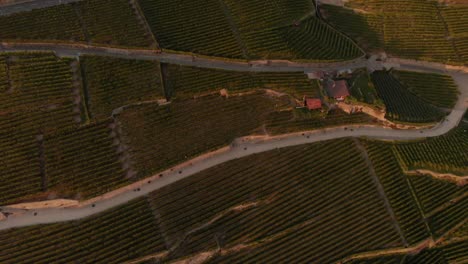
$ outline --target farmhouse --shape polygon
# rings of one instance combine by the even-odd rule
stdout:
[[[342,101],[351,94],[349,94],[348,86],[345,80],[341,80],[335,81],[331,80],[327,82],[326,87],[327,92],[329,96],[339,101]]]
[[[304,106],[308,108],[310,110],[314,110],[323,108],[322,107],[322,103],[321,99],[317,98],[311,98],[304,96]]]

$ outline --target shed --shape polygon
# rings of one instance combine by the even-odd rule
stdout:
[[[314,110],[323,108],[322,107],[322,103],[321,99],[317,98],[312,98],[304,97],[304,106],[305,106],[310,110]]]

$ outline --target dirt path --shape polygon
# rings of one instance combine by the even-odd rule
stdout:
[[[434,179],[451,182],[456,184],[460,186],[465,186],[468,182],[468,176],[458,176],[453,174],[447,173],[441,173],[423,169],[419,169],[415,170],[405,171],[406,174],[418,176],[428,175],[434,178]]]

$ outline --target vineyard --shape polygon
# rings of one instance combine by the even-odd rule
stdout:
[[[383,31],[384,29],[383,24],[384,18],[382,13],[359,13],[352,10],[330,5],[321,5],[320,9],[326,20],[336,28],[342,32],[344,32],[351,37],[356,40],[359,45],[367,50],[377,50],[383,47]]]
[[[3,40],[11,39],[28,40],[51,40],[76,41],[85,41],[86,39],[82,29],[77,15],[72,5],[61,5],[42,9],[37,9],[27,12],[18,13],[7,16],[0,16],[0,39]]]
[[[162,1],[152,0],[139,0],[140,5],[147,20],[160,46],[165,49],[190,52],[206,55],[234,58],[243,58],[241,49],[231,28],[223,13],[219,0],[186,1],[176,0],[166,0]]]
[[[446,75],[430,73],[423,73],[404,71],[392,71],[392,75],[400,81],[410,91],[427,102],[439,107],[451,108],[455,105],[458,95],[457,86],[454,81],[450,76]]]
[[[142,25],[138,22],[135,12],[128,1],[124,0],[86,0],[75,3],[65,5],[61,5],[13,14],[8,16],[0,16],[0,39],[5,40],[13,39],[26,40],[61,41],[72,42],[87,42],[119,46],[148,47],[151,45],[151,37],[147,35]]]
[[[363,55],[359,48],[341,34],[318,19],[312,16],[314,9],[311,1],[298,0],[290,1],[283,0],[262,2],[222,0],[204,0],[202,4],[196,1],[177,1],[140,0],[140,4],[151,27],[162,48],[214,56],[243,59],[263,59],[267,58],[282,59],[338,61],[352,59]]]
[[[468,189],[465,187],[458,186],[453,183],[435,179],[430,176],[424,175],[420,176],[408,176],[411,185],[416,194],[419,201],[425,214],[428,214],[440,206],[448,202],[452,199],[459,197],[465,193]]]
[[[243,39],[248,50],[250,59],[280,59],[301,60],[324,61],[337,61],[354,59],[363,55],[361,50],[352,42],[340,33],[315,17],[311,17],[303,21],[297,26],[291,25],[286,25],[282,27],[263,30],[264,31],[250,31],[243,34]]]
[[[0,232],[0,240],[4,242],[0,246],[0,262],[5,264],[28,263],[70,263],[78,261],[82,263],[120,263],[150,254],[166,250],[166,246],[146,200],[142,198],[95,216],[76,221],[12,229]]]
[[[263,94],[259,93],[245,96],[236,96],[226,99],[217,95],[206,96],[197,99],[175,100],[170,104],[160,106],[152,104],[130,107],[116,117],[123,128],[123,141],[130,149],[134,167],[138,172],[139,177],[149,176],[156,172],[208,151],[230,144],[237,137],[248,135],[259,129],[266,118],[268,113],[274,110],[275,101]]]
[[[113,110],[122,106],[141,101],[145,101],[152,100],[163,97],[164,93],[161,79],[159,62],[151,61],[121,59],[97,56],[81,56],[80,60],[88,96],[89,110],[93,118],[102,119],[106,119],[110,117]]]
[[[459,127],[446,134],[439,137],[426,139],[424,141],[411,143],[395,143],[393,147],[394,152],[396,153],[403,168],[407,170],[420,169],[428,169],[440,172],[447,172],[462,175],[467,175],[468,171],[467,167],[468,161],[468,154],[466,150],[468,149],[468,125],[465,123],[461,123]]]
[[[79,194],[79,197],[84,198],[94,197],[103,193],[108,192],[118,187],[129,183],[118,152],[118,147],[111,135],[110,121],[104,121],[102,122],[82,127],[78,129],[48,136],[44,138],[45,173],[47,186],[47,190],[68,194]]]
[[[292,110],[288,110],[278,111],[271,113],[266,124],[267,131],[272,134],[280,134],[310,130],[328,127],[357,124],[370,124],[375,122],[372,117],[364,113],[349,114],[339,109],[331,110],[326,113],[313,112],[303,109],[294,109]]]
[[[7,53],[0,56],[0,80],[2,87],[0,94],[0,149],[2,153],[0,160],[0,167],[2,183],[0,187],[0,205],[27,195],[36,193],[43,190],[39,156],[40,156],[40,146],[43,135],[64,129],[76,127],[78,123],[79,113],[73,113],[72,82],[71,71],[68,60],[60,59],[49,53]]]
[[[290,94],[297,99],[302,100],[303,96],[320,97],[320,88],[317,80],[309,80],[303,72],[239,72],[220,70],[183,66],[172,64],[166,64],[162,67],[165,72],[165,89],[169,98],[173,97],[180,98],[198,96],[215,92],[219,92],[222,89],[226,89],[229,93],[234,92],[251,91],[257,89],[270,89]]]
[[[86,0],[77,4],[79,14],[83,23],[83,29],[89,41],[97,43],[120,46],[143,47],[149,47],[151,44],[151,36],[148,36],[143,27],[136,18],[136,14],[128,0]]]
[[[236,263],[282,263],[292,261],[298,263],[332,263],[349,254],[369,250],[402,245],[399,236],[395,230],[369,172],[364,159],[352,140],[344,139],[275,150],[227,162],[165,187],[152,193],[151,199],[161,223],[161,231],[166,235],[168,243],[174,248],[169,257],[178,258],[207,250],[214,250],[218,247],[227,248],[242,244],[248,246],[227,257],[218,255],[213,262]]]
[[[360,10],[356,11],[329,6],[324,6],[323,11],[326,15],[327,20],[339,29],[355,39],[367,49],[383,49],[388,53],[399,57],[454,63],[466,62],[466,57],[460,56],[463,52],[462,46],[457,47],[457,40],[450,39],[456,36],[446,30],[446,18],[459,21],[457,15],[450,15],[444,16],[443,8],[436,1],[418,0],[405,0],[399,1],[379,0],[375,1],[359,0],[346,1],[346,6]],[[452,28],[456,26],[455,22]]]
[[[384,101],[386,108],[386,118],[395,121],[415,123],[425,123],[439,121],[444,117],[444,113],[440,110],[424,101],[420,98],[413,94],[394,77],[389,73],[381,71],[377,71],[372,73],[371,77],[380,98]]]
[[[466,62],[468,61],[468,33],[466,29],[468,28],[468,7],[464,6],[445,6],[441,8],[442,14],[447,25],[450,36],[452,37],[456,48],[463,61]]]
[[[391,205],[396,217],[398,220],[407,242],[410,244],[418,243],[428,237],[428,231],[414,197],[408,184],[407,176],[403,174],[396,159],[391,150],[391,146],[380,142],[365,141],[364,144],[367,145],[367,150],[374,167],[376,173],[379,178]]]
[[[447,207],[432,214],[428,218],[428,223],[434,236],[438,238],[446,233],[456,226],[464,221],[468,218],[468,211],[465,209],[468,208],[468,195],[464,195],[461,199],[455,202],[450,202]]]

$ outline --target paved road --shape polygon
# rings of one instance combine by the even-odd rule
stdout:
[[[366,67],[367,61],[363,58],[350,61],[331,63],[301,63],[286,61],[252,61],[248,62],[238,61],[231,61],[202,57],[196,57],[189,55],[163,52],[159,54],[153,50],[130,50],[122,48],[111,48],[81,44],[25,43],[6,43],[0,43],[0,51],[53,51],[59,56],[64,56],[75,57],[81,55],[94,55],[109,56],[121,58],[145,60],[157,60],[164,63],[169,63],[207,68],[237,71],[242,71],[263,72],[267,71],[280,72],[294,72],[301,71],[308,72],[316,70],[336,70],[352,68],[352,69]]]
[[[238,139],[230,146],[215,152],[206,154],[160,173],[164,176],[159,178],[159,174],[91,200],[82,202],[77,208],[62,208],[42,209],[27,211],[21,211],[23,215],[11,216],[6,220],[0,222],[0,230],[16,227],[58,222],[78,219],[92,215],[125,203],[135,198],[140,197],[160,188],[201,171],[234,159],[279,148],[346,137],[366,137],[384,140],[408,140],[426,137],[433,137],[443,135],[459,124],[468,106],[468,74],[454,71],[448,71],[460,87],[461,94],[454,108],[444,121],[432,128],[420,130],[395,130],[388,128],[369,126],[349,126],[345,129],[341,127],[316,130],[304,133],[295,133],[272,137],[258,137],[246,139]],[[220,65],[229,69],[240,67],[244,70],[253,68],[233,63],[231,68],[230,63],[222,62]],[[289,69],[285,66],[267,66],[267,70]],[[198,67],[205,64],[198,64],[199,59],[191,62]],[[158,59],[163,56],[151,55],[151,59]],[[171,58],[171,63],[177,63],[170,55],[165,58]],[[431,71],[431,67],[423,70]],[[137,55],[137,59],[144,55]],[[308,70],[308,66],[301,66]],[[399,64],[393,66],[399,68]],[[402,69],[406,69],[403,65]]]
[[[2,6],[0,6],[0,16],[4,16],[16,13],[30,11],[34,9],[44,8],[58,5],[62,4],[66,4],[81,1],[83,0],[32,0],[30,1],[25,1],[9,4]]]

